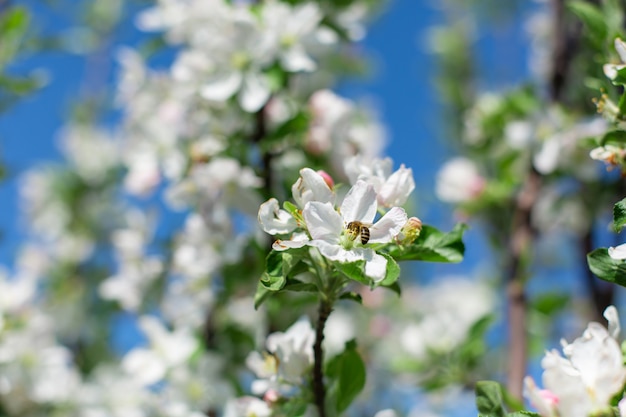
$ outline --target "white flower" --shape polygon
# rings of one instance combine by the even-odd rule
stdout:
[[[263,356],[256,352],[252,352],[248,357],[246,362],[248,366],[260,379],[253,382],[252,391],[256,394],[262,394],[271,389],[279,391],[287,384],[299,384],[302,378],[313,364],[313,346],[315,339],[315,333],[308,319],[300,319],[285,332],[276,332],[268,336],[266,343],[268,354]]]
[[[618,260],[622,260],[626,259],[626,243],[622,244],[615,247],[609,247],[608,250],[608,255],[613,259]]]
[[[547,392],[539,390],[530,376],[525,379],[525,395],[531,399],[543,417],[561,416],[576,417],[586,417],[590,415],[599,414],[609,409],[612,397],[621,390],[626,380],[626,368],[624,367],[620,345],[614,337],[619,334],[619,323],[615,307],[611,306],[605,310],[605,316],[609,321],[609,330],[594,322],[590,323],[582,336],[570,344],[562,341],[564,357],[555,350],[546,353],[542,363],[544,369],[543,382]]]
[[[328,184],[323,175],[316,172],[309,168],[304,168],[300,170],[300,178],[292,185],[292,194],[294,199],[299,207],[303,208],[309,201],[326,202],[334,203],[335,195],[328,185]]]
[[[267,403],[255,397],[245,396],[229,401],[226,406],[224,412],[224,417],[271,417],[272,411]]]
[[[596,171],[592,164],[582,164],[577,156],[579,153],[579,144],[582,139],[603,134],[607,129],[607,124],[604,119],[597,117],[582,121],[570,126],[563,126],[564,122],[563,117],[560,113],[555,111],[551,113],[546,121],[551,125],[550,128],[555,132],[545,138],[536,154],[533,156],[533,164],[538,171],[543,174],[549,174],[560,168],[564,168],[572,170],[580,176],[593,179]]]
[[[150,341],[150,348],[136,348],[130,351],[123,359],[122,366],[126,372],[134,377],[141,385],[150,385],[161,380],[169,369],[185,363],[198,348],[198,342],[188,330],[183,328],[170,332],[154,317],[144,316],[140,318],[140,326]]]
[[[617,77],[618,71],[626,67],[626,43],[619,38],[615,38],[614,45],[616,50],[621,60],[621,64],[606,64],[602,67],[605,74],[608,78],[612,80]]]
[[[492,311],[495,303],[495,295],[492,289],[484,282],[467,278],[463,276],[445,276],[438,279],[428,286],[403,288],[402,301],[415,317],[403,326],[398,333],[400,337],[399,344],[402,349],[418,360],[422,360],[428,357],[429,352],[446,353],[458,348],[465,341],[472,326],[480,319],[484,317]]]
[[[18,279],[10,279],[3,270],[0,270],[0,333],[2,332],[3,326],[3,315],[7,313],[14,314],[20,309],[32,303],[34,297],[36,292],[37,284],[37,280],[27,276],[16,277]]]
[[[224,24],[221,42],[217,45],[203,47],[202,51],[209,61],[205,66],[204,76],[197,79],[204,84],[200,91],[201,96],[209,100],[223,102],[237,93],[240,106],[247,112],[256,112],[266,103],[270,96],[270,85],[262,69],[273,59],[267,34],[262,31],[257,20],[247,9],[237,8],[231,13],[229,21]]]
[[[158,186],[161,181],[158,158],[154,152],[146,149],[140,152],[133,153],[129,155],[128,167],[128,171],[124,180],[124,187],[128,193],[138,196],[147,196]]]
[[[620,165],[624,160],[625,152],[622,148],[612,145],[608,144],[603,146],[597,147],[591,150],[589,156],[590,154],[591,159],[601,161],[607,164],[607,169],[610,169],[615,166]]]
[[[75,124],[66,127],[61,134],[61,146],[65,155],[75,167],[78,174],[87,182],[91,184],[97,184],[102,183],[108,173],[119,164],[120,160],[119,148],[117,143],[107,132],[83,125]]]
[[[291,233],[297,226],[294,218],[286,211],[279,208],[278,202],[275,198],[271,198],[259,207],[258,219],[260,224],[265,232],[272,235]]]
[[[504,137],[508,145],[517,150],[525,149],[532,143],[534,130],[531,122],[524,120],[516,120],[506,124],[504,131]]]
[[[413,177],[412,169],[405,167],[403,163],[397,171],[391,173],[392,163],[391,158],[380,159],[376,158],[371,160],[358,155],[347,160],[345,164],[345,171],[353,185],[359,179],[373,185],[377,195],[377,199],[379,204],[385,207],[399,206],[404,204],[415,187],[415,183]]]
[[[484,190],[485,184],[485,180],[480,174],[476,165],[469,159],[462,157],[456,157],[444,164],[441,168],[437,175],[436,182],[436,193],[438,198],[444,202],[455,203],[461,203],[470,201],[474,199]]]
[[[323,16],[322,12],[316,3],[305,3],[292,7],[285,3],[278,1],[266,1],[262,10],[262,20],[273,38],[275,45],[278,49],[278,57],[282,67],[288,72],[313,71],[318,66],[308,53],[306,45],[307,39],[311,44],[314,40],[314,35],[319,31],[318,26]]]
[[[382,281],[386,273],[387,260],[372,249],[354,245],[354,238],[346,235],[346,226],[352,222],[361,222],[369,228],[370,234],[369,243],[388,243],[399,233],[407,220],[406,212],[401,208],[395,207],[390,210],[380,219],[372,225],[377,212],[376,193],[373,186],[359,180],[350,190],[346,196],[338,213],[331,204],[314,201],[307,203],[303,211],[305,222],[312,239],[308,244],[317,247],[322,254],[329,259],[343,263],[365,260],[365,274],[376,282]]]

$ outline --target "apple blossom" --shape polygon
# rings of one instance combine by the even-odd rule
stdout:
[[[293,185],[291,189],[293,197],[299,207],[302,208],[310,201],[326,202],[334,203],[335,195],[333,191],[328,184],[327,178],[321,174],[309,168],[304,168],[300,170],[300,177]]]
[[[531,376],[525,379],[525,392],[543,417],[565,416],[584,417],[608,411],[611,405],[610,401],[623,387],[626,380],[626,372],[619,343],[615,338],[619,332],[619,323],[615,307],[611,306],[605,310],[605,316],[609,321],[609,330],[598,323],[593,322],[589,324],[583,335],[570,344],[562,341],[564,357],[555,350],[548,351],[542,361],[544,385],[548,392],[538,389]]]
[[[346,228],[349,223],[357,221],[369,226],[370,234],[368,243],[389,243],[400,231],[407,221],[407,216],[403,208],[396,207],[392,208],[377,222],[372,224],[377,211],[376,196],[373,186],[359,180],[350,190],[344,199],[338,214],[331,204],[315,201],[307,202],[302,213],[312,240],[308,244],[317,248],[328,259],[341,262],[353,262],[361,260],[365,260],[365,274],[376,282],[380,281],[385,277],[387,260],[372,249],[354,244],[354,239],[350,237]]]
[[[415,187],[413,176],[412,169],[405,167],[403,163],[398,170],[391,172],[392,162],[390,158],[369,160],[359,155],[346,159],[345,166],[345,171],[353,185],[359,179],[373,185],[377,195],[378,204],[385,207],[399,206],[405,203]]]
[[[470,201],[476,198],[481,194],[485,187],[486,182],[479,172],[477,166],[469,159],[462,157],[456,157],[445,163],[441,168],[437,175],[436,182],[436,193],[438,198],[445,202],[458,203],[462,203]]]
[[[615,247],[609,247],[608,250],[608,255],[613,259],[618,260],[622,260],[626,259],[626,244],[622,244]]]
[[[275,198],[271,198],[260,206],[258,216],[259,222],[265,232],[272,235],[281,234],[286,234],[292,232],[297,226],[294,218],[286,211],[279,208],[278,202]]]
[[[268,337],[266,343],[268,353],[262,355],[257,352],[251,352],[246,361],[248,367],[260,378],[253,382],[252,391],[256,394],[263,394],[269,390],[276,390],[280,392],[287,392],[291,386],[299,384],[313,363],[313,345],[315,338],[315,333],[308,320],[300,319],[284,332],[271,333]]]
[[[169,370],[184,363],[198,348],[198,342],[188,329],[178,329],[170,333],[155,317],[143,316],[140,320],[140,326],[150,341],[150,348],[135,348],[126,354],[122,362],[122,367],[142,385],[151,385],[161,380]]]
[[[440,278],[427,286],[419,287],[410,287],[402,293],[402,302],[409,315],[401,320],[397,320],[393,323],[398,329],[395,333],[399,334],[399,346],[412,357],[419,360],[427,360],[429,354],[451,352],[465,342],[472,325],[491,312],[496,302],[493,290],[484,282],[470,279],[463,276],[449,276]]]
[[[614,79],[618,76],[618,71],[626,67],[626,44],[621,38],[616,38],[614,42],[614,46],[622,63],[618,64],[605,64],[603,67],[604,74],[610,79]]]
[[[266,402],[255,397],[245,396],[229,401],[225,408],[224,417],[270,417],[272,414],[272,410]]]

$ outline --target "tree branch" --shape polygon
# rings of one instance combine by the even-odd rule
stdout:
[[[531,211],[537,199],[542,183],[542,177],[535,169],[531,167],[529,174],[516,200],[512,223],[512,229],[508,245],[509,260],[507,270],[508,332],[509,348],[507,388],[513,397],[521,400],[523,391],[523,380],[526,374],[527,354],[527,343],[526,320],[527,302],[524,290],[524,285],[526,277],[526,268],[525,261],[534,236],[534,232],[531,225]]]
[[[332,306],[327,300],[323,299],[320,302],[318,313],[318,320],[316,330],[316,337],[314,345],[314,358],[313,381],[313,387],[315,402],[318,409],[318,413],[319,417],[326,417],[325,400],[326,392],[323,379],[323,351],[322,344],[324,337],[324,330],[326,322],[332,310]]]

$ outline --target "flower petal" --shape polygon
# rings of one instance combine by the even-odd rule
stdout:
[[[334,193],[329,187],[323,176],[317,172],[309,168],[304,168],[300,170],[300,178],[292,185],[292,195],[298,206],[302,208],[310,201],[327,202],[334,203]]]
[[[626,259],[626,244],[622,244],[616,247],[609,247],[608,250],[608,255],[613,259],[618,260],[622,260]]]
[[[337,245],[343,228],[341,216],[336,212],[331,203],[324,203],[312,201],[306,204],[303,211],[303,215],[309,232],[312,238],[316,240],[320,240]]]
[[[290,72],[301,72],[299,71],[309,72],[315,70],[317,65],[301,45],[294,45],[294,46],[282,52],[281,63],[283,67],[286,70]]]
[[[616,307],[612,305],[606,308],[603,314],[603,316],[607,319],[608,323],[608,329],[609,333],[613,338],[617,340],[619,336],[621,328],[620,324],[619,317]]]
[[[376,193],[373,186],[363,181],[359,180],[350,190],[344,199],[341,208],[341,215],[345,223],[353,221],[360,221],[365,223],[369,223],[373,222],[377,210]]]
[[[621,61],[626,64],[626,44],[622,39],[618,38],[616,38],[614,42],[614,45],[617,52],[620,57]]]
[[[273,243],[272,248],[277,251],[281,251],[293,248],[299,248],[304,246],[309,243],[309,237],[304,233],[294,233],[290,239],[291,240],[277,240]]]
[[[220,73],[216,74],[207,81],[200,91],[202,97],[208,100],[223,102],[230,98],[240,88],[242,80],[242,74],[238,71],[230,71],[228,72]]]
[[[260,206],[258,213],[258,220],[265,232],[272,235],[279,234],[284,234],[292,232],[296,227],[296,220],[287,212],[279,208],[278,202],[275,198],[271,198]]]
[[[270,87],[268,82],[264,75],[256,73],[251,71],[251,72],[246,73],[241,91],[238,97],[239,103],[244,110],[250,113],[253,113],[259,110],[268,100],[270,96]]]
[[[394,237],[398,235],[408,220],[407,215],[404,209],[399,207],[393,207],[379,220],[370,228],[370,236],[369,243],[386,243],[391,241]]]
[[[373,251],[371,251],[372,255],[370,260],[366,260],[365,269],[365,275],[373,279],[377,283],[381,281],[385,278],[386,274],[387,263],[387,259]]]
[[[321,254],[325,257],[331,260],[343,263],[355,262],[357,261],[366,260],[366,258],[372,258],[374,252],[370,249],[362,248],[354,248],[347,250],[340,245],[321,240],[314,240],[310,242],[310,246],[317,247]]]
[[[406,168],[403,164],[402,166],[389,177],[378,192],[378,202],[385,206],[388,207],[403,205],[407,201],[408,197],[414,189],[415,185],[413,177],[412,169]]]

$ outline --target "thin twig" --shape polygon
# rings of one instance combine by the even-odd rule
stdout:
[[[321,299],[318,312],[318,320],[316,330],[316,337],[314,345],[314,358],[313,381],[313,387],[315,402],[318,409],[318,413],[319,417],[326,417],[325,400],[326,392],[323,377],[323,349],[322,344],[324,337],[324,330],[326,322],[332,310],[331,304],[327,300]]]

